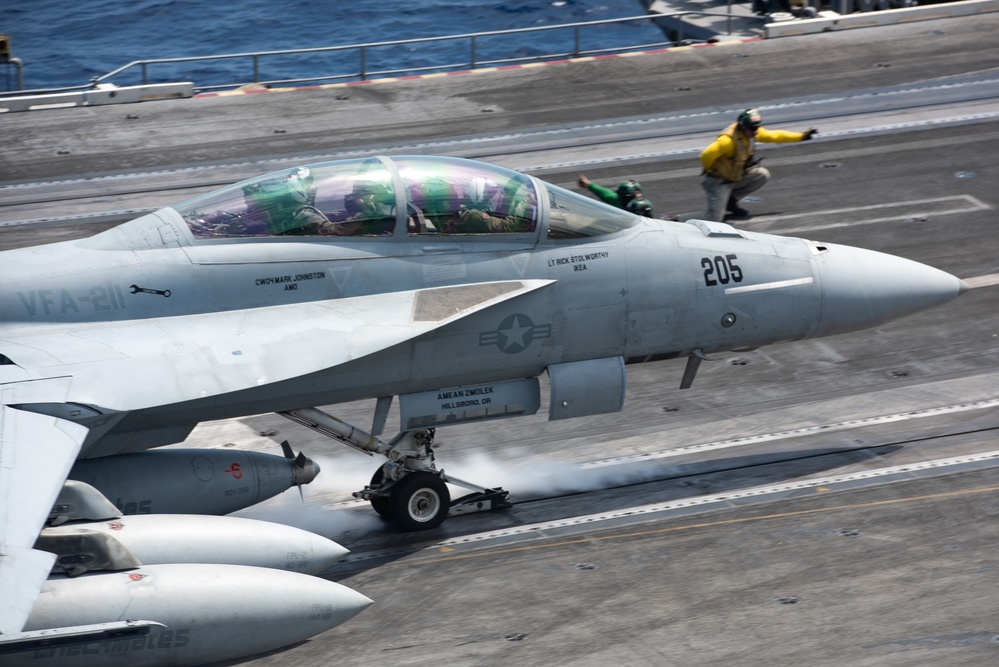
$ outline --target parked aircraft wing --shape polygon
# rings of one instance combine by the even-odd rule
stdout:
[[[358,359],[426,333],[468,315],[548,285],[552,280],[516,280],[458,285],[259,308],[138,320],[68,324],[54,331],[53,325],[25,326],[5,336],[5,354],[34,379],[66,374],[73,377],[70,395],[63,400],[124,410],[172,403],[226,393],[289,379]]]
[[[87,432],[86,428],[64,420],[19,410],[9,405],[0,405],[0,601],[0,634],[16,633],[21,631],[48,574],[56,555],[32,549],[74,462]],[[0,386],[0,394],[6,402],[12,402],[13,394]]]

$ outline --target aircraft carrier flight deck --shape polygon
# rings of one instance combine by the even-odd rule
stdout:
[[[241,514],[308,527],[352,551],[325,575],[376,601],[353,620],[285,651],[231,662],[227,665],[547,665],[937,665],[992,666],[999,662],[999,245],[999,17],[994,14],[832,33],[345,86],[0,114],[0,250],[81,237],[225,184],[288,166],[356,156],[436,154],[475,158],[529,173],[572,190],[580,173],[606,186],[636,178],[660,215],[692,214],[705,208],[698,153],[746,107],[759,107],[768,129],[819,130],[813,141],[760,148],[773,179],[745,203],[753,217],[729,222],[739,228],[883,251],[934,266],[963,279],[972,289],[947,305],[870,330],[731,353],[703,363],[691,389],[681,390],[682,359],[629,365],[623,412],[547,422],[547,404],[535,416],[438,428],[437,464],[458,477],[511,491],[511,509],[452,517],[432,532],[399,533],[350,493],[366,485],[377,462],[274,414],[201,425],[185,445],[279,451],[283,439],[319,462],[323,471],[300,498],[295,489]],[[372,401],[330,409],[348,423],[371,424]]]

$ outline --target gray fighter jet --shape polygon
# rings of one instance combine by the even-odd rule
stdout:
[[[959,278],[915,262],[868,250],[744,231],[719,222],[672,222],[643,218],[506,168],[455,158],[405,156],[344,160],[289,169],[222,188],[83,240],[4,252],[0,256],[0,648],[4,664],[104,665],[124,658],[132,665],[185,664],[243,656],[297,641],[352,617],[371,601],[349,589],[291,570],[343,551],[292,536],[285,561],[246,562],[239,557],[269,530],[238,525],[201,527],[190,514],[226,514],[314,478],[316,465],[286,445],[282,456],[215,450],[146,450],[182,442],[199,422],[274,412],[384,459],[369,485],[355,493],[404,530],[434,529],[450,514],[506,506],[506,492],[448,477],[436,466],[431,446],[435,429],[451,424],[533,414],[542,405],[540,375],[550,379],[549,418],[560,419],[618,411],[624,405],[627,364],[678,357],[687,360],[680,388],[690,387],[701,360],[709,354],[860,330],[945,303],[968,288]],[[373,398],[373,422],[367,430],[342,422],[327,405]],[[396,396],[401,421],[394,435],[382,436]],[[448,483],[471,491],[452,502]],[[229,540],[245,546],[219,553]]]

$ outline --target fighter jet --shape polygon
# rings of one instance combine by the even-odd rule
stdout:
[[[433,529],[449,515],[509,505],[506,491],[449,477],[435,464],[434,431],[447,425],[535,414],[542,404],[540,376],[548,374],[550,420],[619,411],[625,400],[627,365],[661,359],[687,359],[679,388],[691,387],[700,362],[711,354],[864,329],[945,303],[968,288],[960,279],[929,266],[869,250],[740,230],[724,223],[646,219],[521,173],[486,163],[446,157],[398,156],[343,160],[292,168],[221,188],[85,239],[0,253],[0,600],[0,648],[5,664],[104,665],[123,658],[133,665],[185,664],[236,657],[290,643],[346,620],[371,602],[360,594],[299,572],[280,572],[280,562],[248,563],[212,548],[234,540],[252,552],[254,529],[195,527],[196,514],[225,514],[311,479],[318,469],[286,444],[282,456],[215,450],[154,450],[184,441],[199,422],[274,412],[384,460],[373,468],[372,483],[354,493],[403,530]],[[372,399],[373,423],[365,430],[336,418],[336,403]],[[294,538],[287,561],[307,561],[306,553],[337,551]],[[385,435],[390,410],[397,399],[400,424]],[[468,488],[468,495],[452,500],[448,485]],[[127,541],[141,518],[145,537]],[[191,558],[177,544],[198,543]]]

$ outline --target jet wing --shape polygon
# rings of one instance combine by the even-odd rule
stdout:
[[[72,376],[72,387],[59,400],[121,410],[129,410],[207,397],[286,380],[343,364],[416,337],[487,308],[549,285],[552,280],[522,280],[468,284],[232,311],[126,321],[25,327],[1,336],[4,340],[4,354],[32,379]]]
[[[468,284],[235,311],[118,322],[17,325],[8,324],[0,333],[5,356],[13,361],[0,376],[0,598],[0,634],[20,632],[56,556],[32,549],[87,435],[87,428],[64,420],[17,409],[13,405],[46,400],[99,405],[123,410],[172,403],[284,380],[348,362],[421,335],[466,316],[548,285],[551,280],[526,280]]]
[[[56,555],[32,549],[74,462],[87,432],[86,428],[64,420],[23,411],[0,403],[0,601],[0,634],[11,634],[20,632],[50,571]],[[13,387],[0,387],[5,404],[17,399]]]

